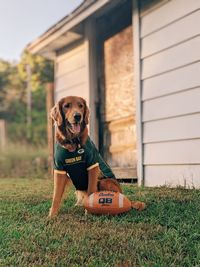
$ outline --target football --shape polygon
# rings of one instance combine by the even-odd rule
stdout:
[[[90,195],[85,202],[84,206],[88,213],[93,214],[98,214],[115,215],[123,213],[128,211],[132,208],[132,204],[130,200],[125,196],[122,194],[118,192],[106,191],[99,191],[101,192],[96,192]]]

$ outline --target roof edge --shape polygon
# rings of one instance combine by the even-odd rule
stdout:
[[[32,42],[27,45],[26,47],[32,54],[40,53],[43,48],[48,45],[55,40],[80,23],[99,9],[103,6],[112,1],[110,0],[102,0],[98,1],[94,0],[87,0],[82,3],[71,13],[59,21],[51,27],[43,34]]]

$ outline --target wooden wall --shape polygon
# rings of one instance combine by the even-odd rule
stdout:
[[[135,114],[135,98],[133,80],[133,52],[132,39],[133,41],[132,32],[132,26],[129,26],[117,34],[105,41],[104,46],[105,55],[104,53],[105,71],[105,82],[106,90],[105,97],[106,121],[116,120],[117,119],[126,117]]]
[[[129,26],[107,39],[104,43],[105,88],[105,123],[108,125],[104,132],[104,139],[108,140],[105,149],[109,149],[109,153],[107,155],[107,160],[111,166],[124,167],[136,167],[136,145],[135,122],[135,96],[133,76],[133,65],[132,26]]]
[[[164,1],[158,6],[141,13],[141,61],[142,67],[141,71],[142,81],[142,110],[143,132],[144,156],[144,166],[145,186],[167,185],[174,186],[179,185],[191,187],[194,186],[200,186],[200,129],[199,125],[200,121],[200,48],[200,1],[192,0],[173,0],[169,1]]]

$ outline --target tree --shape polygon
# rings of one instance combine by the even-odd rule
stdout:
[[[21,56],[20,62],[16,64],[0,60],[0,116],[8,121],[8,131],[10,139],[14,141],[18,141],[23,140],[37,144],[46,142],[46,118],[45,83],[53,81],[54,74],[53,73],[53,62],[45,59],[37,55],[31,55],[28,51],[24,51]],[[26,121],[26,101],[27,77],[26,66],[28,63],[30,67],[32,75],[31,76],[32,100],[32,123],[30,140],[25,139]]]

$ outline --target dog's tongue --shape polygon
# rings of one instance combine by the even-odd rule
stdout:
[[[79,133],[80,131],[80,124],[72,124],[72,131],[75,133]]]

